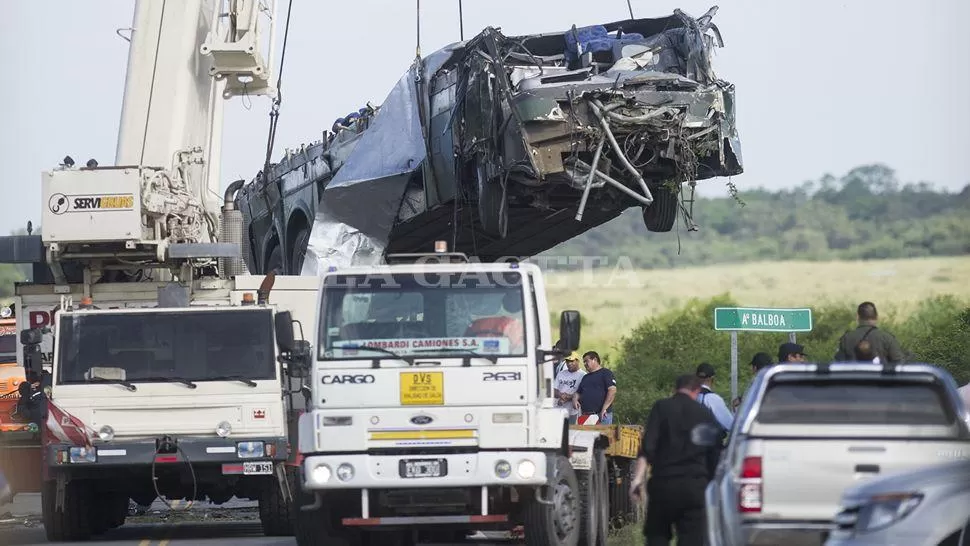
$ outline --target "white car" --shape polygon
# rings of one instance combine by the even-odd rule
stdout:
[[[891,474],[853,486],[844,492],[840,510],[835,520],[836,526],[824,546],[970,546],[970,457],[958,461],[935,465],[915,471]]]

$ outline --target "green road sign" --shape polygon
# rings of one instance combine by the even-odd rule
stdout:
[[[811,309],[806,308],[800,309],[743,308],[742,308],[716,308],[714,315],[714,329],[721,331],[751,331],[774,332],[807,332],[812,330],[812,316]]]

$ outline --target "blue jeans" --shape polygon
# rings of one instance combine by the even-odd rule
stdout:
[[[605,416],[599,423],[599,424],[610,425],[613,423],[613,415],[612,411],[608,411],[605,415]]]

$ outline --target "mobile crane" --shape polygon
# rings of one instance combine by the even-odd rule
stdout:
[[[285,361],[278,358],[272,327],[278,309],[268,299],[290,302],[290,315],[313,327],[313,308],[300,306],[316,288],[315,278],[250,277],[240,256],[241,215],[219,192],[223,101],[241,95],[274,97],[278,87],[272,81],[277,6],[275,0],[139,0],[135,7],[115,165],[102,167],[94,158],[79,167],[69,155],[58,168],[42,173],[42,235],[13,236],[0,242],[0,263],[34,263],[35,279],[17,286],[15,305],[22,319],[18,360],[31,372],[49,372],[52,384],[41,426],[43,520],[49,540],[84,540],[124,523],[130,499],[146,505],[158,497],[223,503],[234,496],[258,500],[265,534],[291,535],[291,474],[295,428],[288,425],[304,398],[286,388]],[[270,47],[266,55],[261,40],[268,29]]]

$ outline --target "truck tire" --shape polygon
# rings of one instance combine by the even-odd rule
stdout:
[[[678,193],[673,191],[666,187],[661,186],[651,189],[654,199],[652,204],[642,208],[642,215],[644,224],[648,231],[653,232],[670,232],[676,221],[679,209]]]
[[[594,506],[598,511],[598,516],[596,530],[596,540],[595,544],[598,546],[606,546],[610,527],[611,499],[610,495],[609,474],[609,463],[604,449],[597,449],[594,453],[594,458],[596,462],[597,490],[598,492]]]
[[[93,532],[91,523],[99,514],[93,508],[95,504],[89,489],[83,481],[68,481],[65,487],[63,510],[56,510],[56,494],[57,490],[56,481],[46,481],[42,489],[42,517],[45,527],[45,534],[49,542],[60,542],[83,541],[89,540]]]
[[[295,495],[293,508],[294,516],[294,534],[298,546],[364,546],[363,535],[355,530],[347,530],[341,526],[340,517],[340,509],[346,508],[347,504],[339,502],[339,499],[325,499],[321,507],[315,510],[309,511],[300,510],[300,506],[312,504],[314,497],[301,491]]]
[[[292,536],[294,527],[292,505],[287,500],[278,480],[272,479],[266,481],[260,491],[258,502],[259,514],[264,536],[271,537]],[[296,488],[295,480],[291,479],[292,473],[287,471],[287,478],[289,482],[290,491],[294,492]]]
[[[597,546],[597,533],[599,514],[597,503],[604,499],[597,499],[598,485],[598,465],[594,454],[591,460],[591,466],[589,470],[576,470],[579,487],[579,495],[581,508],[579,546]]]
[[[294,245],[292,250],[290,275],[300,275],[305,258],[310,235],[310,228],[307,227],[298,232],[294,239]]]
[[[525,542],[527,546],[546,546],[550,545],[567,546],[576,546],[579,542],[581,510],[579,480],[567,457],[560,455],[555,460],[556,467],[555,478],[543,495],[549,495],[548,490],[552,492],[554,505],[539,503],[531,493],[525,501],[524,514]]]
[[[479,193],[478,198],[478,212],[482,231],[488,235],[497,239],[503,239],[508,235],[509,209],[507,191],[507,183],[503,177],[492,179],[486,179],[485,165],[480,162],[477,171]]]

